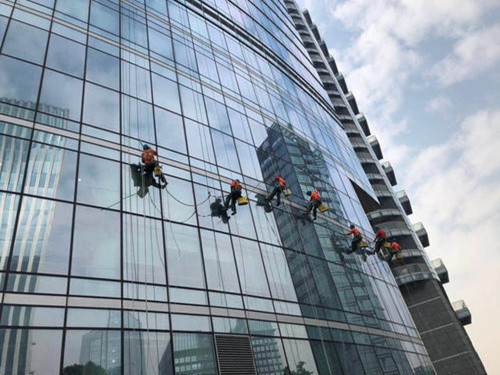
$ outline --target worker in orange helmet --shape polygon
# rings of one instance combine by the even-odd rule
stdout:
[[[346,236],[350,235],[354,235],[351,243],[351,251],[346,252],[349,254],[356,251],[362,239],[361,233],[359,231],[355,226],[356,225],[351,224],[350,226],[351,230],[347,233],[343,234]]]
[[[314,216],[313,220],[317,220],[317,210],[321,204],[321,201],[318,190],[315,190],[311,192],[306,193],[310,196],[310,199],[305,215],[309,215],[312,209],[313,213],[313,217]]]
[[[375,241],[374,239],[375,244],[374,255],[376,252],[378,255],[382,247],[385,243],[387,238],[385,231],[384,231],[380,228],[377,225],[375,228],[376,234]]]
[[[236,204],[237,200],[241,197],[242,187],[242,186],[239,180],[233,180],[230,186],[230,193],[226,196],[224,204],[226,211],[229,207],[229,206],[231,202],[232,215],[236,214]]]
[[[388,262],[390,262],[394,256],[397,256],[397,254],[401,253],[402,249],[402,247],[397,243],[395,238],[393,238],[392,240],[391,247],[387,250],[389,250],[389,254],[387,255],[386,260]]]
[[[276,176],[273,181],[274,185],[274,189],[273,190],[266,198],[267,201],[271,202],[274,196],[276,196],[277,200],[277,206],[279,206],[281,202],[280,199],[282,193],[286,188],[286,184],[285,180],[281,177],[280,176]]]
[[[143,150],[141,158],[142,162],[144,165],[144,172],[147,174],[151,174],[155,169],[159,165],[155,158],[156,154],[158,153],[149,146],[150,145],[144,144],[143,146]],[[160,181],[164,183],[165,184],[161,187],[165,187],[167,186],[167,182],[165,177],[162,172],[158,177]]]

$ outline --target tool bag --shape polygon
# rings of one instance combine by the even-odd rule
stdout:
[[[291,190],[287,188],[288,189],[285,189],[283,193],[284,193],[285,197],[286,195],[287,197],[292,195],[292,191]]]
[[[238,204],[239,206],[246,205],[250,202],[249,201],[247,197],[242,197],[238,198]]]
[[[319,207],[320,212],[323,213],[327,211],[328,209],[328,208],[325,204],[321,204]]]
[[[160,177],[162,175],[162,171],[161,167],[157,165],[158,166],[155,166],[154,170],[154,174],[156,177]]]
[[[368,243],[366,241],[362,240],[359,245],[361,248],[365,248],[368,247]]]
[[[385,242],[384,245],[384,247],[388,249],[391,248],[391,243],[387,242]]]

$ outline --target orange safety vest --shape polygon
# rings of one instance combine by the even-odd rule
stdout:
[[[360,235],[359,229],[358,231],[356,228],[353,228],[348,234],[348,235],[352,234],[356,237],[359,237]]]
[[[286,183],[284,179],[279,176],[278,176],[276,177],[275,177],[274,181],[276,181],[281,185],[279,186],[285,187],[286,185]]]
[[[142,162],[145,164],[149,164],[154,162],[155,160],[155,155],[157,155],[157,152],[152,149],[147,149],[143,151],[142,156]]]
[[[391,247],[394,250],[398,252],[401,252],[402,249],[400,245],[395,242],[392,242]]]
[[[376,238],[384,238],[384,239],[386,238],[386,234],[382,229],[378,229],[376,233]]]
[[[310,198],[311,201],[314,200],[320,201],[319,193],[316,189],[315,191],[311,193]]]
[[[231,184],[231,188],[232,192],[234,190],[241,190],[242,186],[241,185],[238,181],[234,180],[233,180]]]

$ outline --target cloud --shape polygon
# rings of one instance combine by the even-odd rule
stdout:
[[[430,71],[429,76],[435,78],[441,86],[449,86],[455,83],[471,78],[492,68],[497,66],[500,59],[500,44],[491,41],[497,41],[500,37],[500,23],[469,33],[455,43],[453,53],[449,55],[435,65]]]
[[[400,172],[415,211],[411,221],[423,221],[429,234],[431,245],[427,250],[431,259],[442,258],[450,273],[450,284],[445,287],[451,300],[464,299],[468,305],[473,317],[473,324],[467,328],[478,352],[490,371],[500,370],[500,365],[496,359],[495,333],[499,330],[496,312],[500,307],[498,292],[500,285],[498,266],[500,262],[500,247],[498,243],[497,234],[500,223],[500,157],[498,151],[500,147],[500,109],[480,111],[465,119],[447,142],[424,149]]]
[[[428,102],[425,107],[426,112],[432,112],[445,111],[449,109],[452,105],[451,101],[448,97],[442,96],[438,96],[428,101]]]

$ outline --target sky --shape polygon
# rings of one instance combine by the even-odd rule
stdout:
[[[364,113],[371,129],[381,144],[385,161],[391,161],[399,184],[394,189],[407,191],[413,208],[412,222],[423,222],[429,235],[430,246],[426,249],[430,259],[442,258],[448,270],[450,281],[444,287],[451,301],[463,299],[472,313],[472,323],[466,329],[489,374],[500,374],[500,358],[498,351],[500,296],[500,246],[496,235],[500,224],[500,0],[297,0],[300,7],[308,9],[357,102],[360,111]]]

